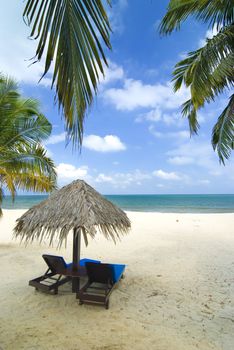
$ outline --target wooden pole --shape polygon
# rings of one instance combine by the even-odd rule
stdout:
[[[74,229],[73,232],[73,270],[76,271],[78,270],[80,263],[80,255],[81,237],[81,230],[79,229]],[[72,280],[72,292],[74,292],[74,293],[78,291],[80,286],[79,279],[79,277],[73,277]]]
[[[80,252],[81,238],[81,234],[80,229],[74,229],[73,232],[73,269],[77,270],[79,266],[80,262]]]

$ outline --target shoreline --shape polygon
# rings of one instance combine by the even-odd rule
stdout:
[[[133,210],[121,208],[124,212],[129,213],[149,213],[154,214],[152,213],[161,214],[204,214],[234,214],[234,208],[233,211],[226,210],[224,211],[209,211],[213,209],[209,209],[201,211],[175,211],[165,211],[147,210]],[[31,208],[2,208],[3,211],[20,211],[25,212]]]
[[[58,295],[50,295],[38,292],[28,285],[29,280],[38,276],[45,272],[46,266],[41,256],[45,253],[60,255],[69,263],[72,258],[72,234],[68,235],[67,247],[62,246],[60,250],[48,246],[48,241],[44,240],[41,244],[35,242],[26,246],[12,239],[12,231],[16,220],[26,210],[4,210],[3,216],[0,220],[0,277],[2,282],[0,286],[0,348],[7,350],[55,349],[80,350],[128,350],[132,348],[136,350],[149,349],[182,350],[231,350],[234,343],[233,323],[234,319],[234,231],[234,213],[207,214],[127,212],[132,224],[132,231],[115,244],[98,234],[86,248],[82,239],[80,256],[112,263],[123,263],[127,265],[124,279],[119,284],[110,297],[110,309],[106,311],[103,307],[88,305],[81,306],[70,291],[70,285],[66,284],[59,289]],[[55,329],[61,330],[55,333]]]
[[[157,194],[147,195],[141,195],[137,194],[135,195],[105,195],[105,198],[125,211],[134,212],[169,213],[186,213],[190,214],[217,213],[234,213],[234,194],[227,194],[191,195],[170,195],[166,194],[162,195]],[[26,210],[33,206],[38,204],[49,196],[37,195],[22,195],[17,197],[16,198],[13,204],[10,197],[8,197],[3,200],[3,208],[7,210],[17,210],[19,209]]]

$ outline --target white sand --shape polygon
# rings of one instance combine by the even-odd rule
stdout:
[[[55,249],[47,247],[46,243],[40,246],[36,244],[26,247],[11,240],[14,221],[24,211],[16,210],[5,210],[3,218],[0,222],[0,350],[48,350],[52,349],[63,350],[141,350],[146,349],[169,350],[182,350],[203,349],[230,350],[234,348],[234,214],[192,214],[128,213],[132,223],[132,232],[116,245],[99,236],[96,240],[90,242],[88,248],[82,247],[82,256],[109,262],[127,263],[125,277],[111,296],[109,310],[99,306],[79,305],[74,295],[69,292],[69,284],[63,287],[56,296],[34,291],[28,284],[28,280],[43,273],[46,267],[41,257],[42,253],[53,253],[63,255],[67,261],[71,259],[71,239],[66,249],[62,248],[59,252]]]

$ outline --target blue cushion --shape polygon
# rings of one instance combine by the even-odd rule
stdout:
[[[100,261],[90,259],[86,258],[84,258],[80,260],[80,266],[83,266],[81,267],[85,266],[86,261],[87,262],[100,263]],[[71,265],[72,267],[72,263],[70,263],[65,265],[69,268]]]
[[[115,283],[119,281],[125,269],[125,266],[127,265],[119,264],[110,264],[112,270],[113,276],[113,282]]]
[[[87,262],[100,263],[102,262],[100,261],[94,260],[92,259],[84,258],[80,260],[80,266],[85,266],[86,261]]]

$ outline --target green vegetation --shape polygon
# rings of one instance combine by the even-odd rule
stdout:
[[[17,189],[37,191],[38,192],[48,192],[54,189],[56,185],[56,179],[55,166],[52,160],[46,156],[46,151],[40,143],[44,139],[48,138],[51,132],[51,125],[48,121],[45,116],[40,113],[38,102],[33,99],[23,99],[18,90],[17,84],[13,80],[0,74],[0,217],[2,214],[1,206],[3,197],[3,189],[8,188],[14,200]]]
[[[31,37],[39,40],[36,52],[36,59],[39,60],[45,56],[45,63],[44,76],[51,66],[52,61],[54,61],[52,87],[55,86],[56,94],[56,100],[63,113],[69,138],[73,140],[73,145],[80,147],[82,143],[83,129],[85,114],[87,110],[91,105],[93,100],[93,96],[96,92],[100,74],[104,74],[103,63],[107,65],[107,63],[101,41],[106,48],[111,48],[109,37],[110,35],[110,24],[101,0],[63,0],[59,1],[51,0],[27,0],[24,12],[24,19],[32,28]],[[110,4],[110,0],[106,1]]]
[[[182,115],[188,118],[191,133],[197,133],[199,128],[197,117],[198,110],[204,106],[204,104],[212,101],[220,94],[225,91],[230,91],[233,86],[234,76],[234,2],[229,0],[171,0],[168,6],[168,10],[161,23],[159,31],[163,34],[171,34],[173,30],[179,30],[182,22],[191,16],[204,23],[208,23],[210,28],[217,33],[210,39],[206,39],[205,45],[197,50],[189,53],[186,58],[176,64],[173,74],[174,88],[175,91],[179,90],[183,84],[190,88],[191,98],[183,104]],[[213,148],[217,151],[220,161],[224,164],[225,160],[229,158],[231,152],[234,148],[234,94],[231,94],[229,102],[219,117],[213,129],[212,142]]]

